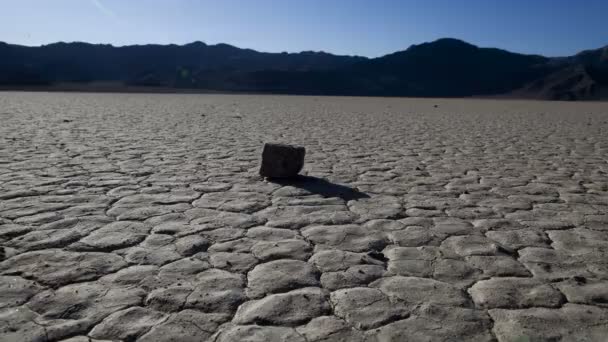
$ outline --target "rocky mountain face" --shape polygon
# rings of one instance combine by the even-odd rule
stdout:
[[[224,44],[210,45],[200,42],[183,45],[140,45],[119,47],[81,43],[58,43],[35,47],[30,47],[0,43],[0,83],[3,87],[48,86],[65,83],[85,85],[97,82],[112,82],[124,86],[163,87],[167,88],[297,94],[466,97],[504,94],[515,97],[561,100],[608,99],[608,47],[585,51],[571,57],[557,58],[520,54],[493,48],[481,48],[457,39],[445,38],[433,42],[414,45],[405,50],[372,59],[355,56],[340,56],[322,52],[280,53],[265,53]]]

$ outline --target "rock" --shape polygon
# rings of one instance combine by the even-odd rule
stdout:
[[[556,307],[562,304],[563,297],[560,292],[548,284],[542,282],[533,278],[522,278],[507,277],[503,278],[492,278],[488,280],[479,281],[468,290],[477,307],[484,308],[524,308],[536,306],[551,307]]]
[[[216,335],[209,340],[216,342],[239,342],[243,341],[250,342],[307,342],[304,338],[297,333],[293,328],[285,327],[262,326],[256,325],[247,325],[243,326],[239,325],[226,325],[221,328]]]
[[[365,330],[375,328],[394,320],[406,317],[410,311],[404,305],[391,303],[386,295],[381,290],[364,287],[357,287],[355,288],[343,289],[331,293],[331,301],[333,305],[335,315],[342,318],[352,325],[356,328]]]
[[[399,246],[406,247],[431,246],[438,246],[445,237],[445,235],[440,233],[436,233],[432,230],[421,226],[409,226],[403,230],[388,232],[387,234],[391,242]]]
[[[488,310],[494,322],[493,330],[499,342],[528,341],[604,341],[608,333],[608,309],[591,306],[572,304],[566,304],[561,308],[557,309],[541,308],[533,308],[516,310],[496,309]]]
[[[378,259],[372,257],[365,253],[357,253],[339,250],[326,250],[315,253],[310,259],[310,260],[317,268],[323,272],[329,272],[342,271],[356,265],[369,265],[384,266],[384,262]]]
[[[207,260],[194,257],[190,257],[186,258],[183,258],[162,266],[157,274],[161,277],[172,277],[176,279],[181,277],[194,275],[211,268],[211,264]]]
[[[474,228],[472,224],[464,220],[456,218],[450,217],[452,218],[438,218],[434,219],[434,225],[432,229],[435,233],[454,235],[462,235],[473,234],[478,230]]]
[[[403,222],[387,219],[374,219],[363,224],[364,227],[372,230],[376,230],[382,232],[389,232],[400,231],[407,228],[406,224],[402,223]]]
[[[139,338],[138,341],[143,342],[194,342],[205,341],[216,331],[220,324],[230,319],[230,315],[220,314],[215,314],[203,313],[193,310],[184,310],[172,316],[166,321],[155,326],[147,333]]]
[[[69,218],[78,217],[85,217],[89,215],[104,215],[108,205],[100,204],[85,204],[83,205],[75,206],[71,208],[62,211],[62,214],[66,217],[71,217]]]
[[[125,256],[125,260],[132,264],[149,265],[163,265],[179,259],[181,257],[175,250],[174,245],[166,246],[159,247],[155,250],[152,248],[144,248],[136,247],[128,249],[128,251]]]
[[[318,288],[304,288],[285,293],[269,295],[262,299],[246,302],[239,307],[234,317],[233,322],[239,324],[248,324],[253,323],[271,325],[286,325],[290,326],[306,322],[313,318],[329,313],[331,308],[322,290]]]
[[[171,204],[188,203],[196,199],[200,196],[200,193],[187,189],[168,192],[157,194],[140,194],[123,197],[113,205],[116,206],[143,206],[156,204],[171,205]]]
[[[184,236],[196,233],[201,230],[196,227],[190,226],[188,222],[172,221],[166,221],[168,222],[163,222],[154,226],[151,233],[160,234],[173,235]]]
[[[245,237],[234,240],[223,242],[218,242],[209,247],[208,252],[211,253],[223,252],[238,253],[249,253],[252,247],[257,241]]]
[[[248,286],[247,293],[250,298],[258,298],[264,295],[272,293],[295,289],[302,287],[319,286],[318,273],[309,263],[297,260],[282,259],[258,265],[248,273]]]
[[[231,212],[252,213],[260,210],[270,205],[270,201],[267,195],[254,192],[238,192],[230,191],[228,192],[217,192],[205,194],[199,199],[193,202],[193,207],[205,208]]]
[[[22,235],[28,233],[34,229],[33,227],[29,226],[13,224],[2,224],[4,225],[0,225],[0,238],[4,238],[8,239]]]
[[[247,230],[246,236],[249,238],[264,241],[274,241],[292,239],[296,238],[297,232],[293,230],[287,229],[276,228],[266,227],[255,227]]]
[[[159,269],[158,266],[152,265],[137,265],[124,268],[115,273],[104,276],[98,280],[105,283],[109,282],[121,285],[137,285],[141,283],[146,277],[153,276],[157,274]]]
[[[450,283],[456,286],[465,287],[470,285],[477,280],[481,272],[471,266],[463,260],[453,259],[440,259],[435,261],[433,274],[433,278],[440,281]]]
[[[113,342],[109,340],[106,340],[92,339],[86,336],[76,336],[63,340],[59,341],[62,342]]]
[[[542,279],[555,279],[560,280],[565,278],[578,277],[583,277],[590,278],[594,276],[591,270],[593,265],[597,263],[605,264],[605,257],[600,253],[596,253],[588,254],[583,257],[575,257],[563,251],[550,248],[527,247],[519,250],[519,261],[525,265],[531,272],[533,276]]]
[[[366,340],[362,332],[351,327],[345,321],[333,316],[322,316],[313,319],[306,325],[296,328],[297,332],[305,338],[309,342],[329,342],[333,341],[340,342],[362,342]]]
[[[44,327],[36,323],[35,320],[38,316],[37,314],[26,307],[22,306],[23,307],[12,308],[4,310],[0,310],[0,340],[14,342],[48,342],[47,333]]]
[[[192,183],[191,188],[196,191],[200,191],[206,193],[219,192],[229,190],[232,186],[232,184],[225,183],[211,182],[201,182],[203,183],[193,184]]]
[[[450,306],[466,306],[470,302],[462,290],[448,283],[426,278],[395,276],[380,279],[370,285],[372,287],[378,288],[392,300],[399,300],[411,305],[427,303]]]
[[[389,258],[388,267],[388,272],[392,275],[398,275],[422,277],[429,277],[433,274],[434,266],[434,262],[441,254],[437,247],[395,247],[387,250],[383,253]]]
[[[21,253],[22,251],[9,247],[0,247],[0,262],[4,260],[8,259]]]
[[[215,242],[224,242],[240,238],[245,235],[245,229],[225,228],[214,229],[214,230],[207,231],[200,233],[207,238]]]
[[[363,198],[356,201],[349,201],[349,209],[360,216],[359,222],[365,222],[374,219],[394,219],[399,218],[402,214],[402,209],[400,201],[398,198],[390,196],[375,196],[371,198]]]
[[[356,225],[338,225],[334,226],[324,225],[322,226],[313,226],[302,229],[302,235],[307,239],[315,243],[317,248],[328,249],[339,249],[354,252],[360,252],[372,250],[382,250],[388,243],[388,238],[382,233],[371,231],[360,226]]]
[[[138,288],[131,288],[116,286],[109,286],[95,282],[68,285],[55,290],[49,290],[42,292],[31,298],[26,306],[40,314],[42,319],[59,325],[69,323],[78,328],[80,333],[86,332],[92,325],[96,324],[110,314],[128,307],[140,304],[145,295],[144,291]]]
[[[209,258],[212,265],[216,268],[227,270],[233,272],[246,272],[248,271],[259,262],[253,254],[247,253],[239,253],[219,252],[217,253],[211,253]]]
[[[425,209],[415,208],[410,208],[405,211],[405,214],[412,217],[430,217],[428,218],[444,216],[446,215],[440,210]]]
[[[68,204],[60,203],[41,203],[32,201],[23,203],[23,206],[17,206],[11,210],[7,210],[2,212],[2,216],[9,219],[14,220],[23,217],[31,216],[45,212],[59,211],[67,208],[71,206]],[[29,220],[26,217],[25,221]]]
[[[533,205],[531,201],[523,199],[506,201],[502,198],[496,199],[489,199],[483,200],[477,203],[477,205],[487,207],[491,207],[495,211],[502,214],[509,213],[519,210],[529,210],[533,209]]]
[[[580,228],[577,228],[569,230],[561,231],[556,230],[547,232],[552,242],[552,247],[558,250],[562,250],[571,255],[579,255],[581,256],[595,254],[601,257],[603,255],[608,257],[608,231],[598,231]]]
[[[16,276],[0,276],[0,309],[18,306],[26,302],[31,297],[44,289],[35,282]]]
[[[208,240],[198,235],[190,235],[177,239],[175,243],[176,247],[176,251],[183,256],[190,256],[199,252],[207,250],[210,244]]]
[[[91,216],[89,217],[66,219],[53,222],[45,225],[36,230],[20,236],[10,241],[10,245],[20,249],[31,250],[35,250],[51,248],[62,248],[86,236],[90,233],[112,221],[106,217]]]
[[[605,214],[601,215],[589,215],[585,217],[585,226],[591,229],[598,230],[608,230],[608,214]]]
[[[151,328],[160,324],[167,318],[166,314],[161,313],[156,311],[140,307],[134,307],[113,313],[92,329],[88,336],[99,339],[124,340],[133,341],[138,337],[145,333]]]
[[[70,283],[79,282],[95,279],[123,268],[126,264],[122,258],[114,254],[108,253],[87,252],[81,253],[69,252],[57,249],[49,249],[47,250],[23,253],[6,260],[0,263],[0,272],[5,272],[10,269],[11,274],[20,274],[25,278],[32,279],[43,284],[55,287]]]
[[[146,219],[145,222],[155,227],[152,232],[163,234],[171,234],[167,232],[161,232],[156,229],[158,226],[162,226],[164,224],[188,224],[190,220],[185,213],[171,213],[157,216]]]
[[[344,205],[301,205],[293,206],[272,206],[254,214],[256,216],[268,220],[267,226],[279,228],[288,228],[295,229],[313,224],[321,224],[334,225],[352,223],[359,216],[348,210],[348,207]]]
[[[491,333],[492,323],[488,315],[481,311],[466,308],[450,307],[446,307],[438,305],[423,305],[420,310],[406,319],[397,321],[386,325],[369,333],[370,337],[375,336],[373,341],[384,342],[396,342],[407,341],[416,342],[439,341],[449,342],[454,341],[465,341],[490,342],[495,340]]]
[[[369,252],[366,255],[373,259],[377,260],[383,263],[387,263],[389,260],[384,254],[383,252],[380,252],[373,250]]]
[[[266,223],[265,220],[259,218],[248,214],[221,211],[203,208],[194,208],[185,212],[186,216],[191,220],[190,226],[194,226],[191,230],[178,233],[177,235],[180,236],[188,235],[202,231],[207,231],[219,228],[229,227],[239,229],[244,229]]]
[[[574,303],[608,307],[608,281],[604,280],[592,280],[580,277],[576,277],[556,284],[557,286],[566,297],[569,303]]]
[[[185,284],[177,283],[181,285],[174,284],[167,287],[162,287],[151,291],[148,295],[145,302],[146,307],[148,307],[158,311],[167,312],[172,312],[179,311],[184,305],[189,295],[193,292],[194,288],[191,284]]]
[[[475,227],[482,231],[486,231],[493,230],[491,231],[508,230],[518,230],[523,229],[526,227],[513,220],[503,219],[482,219],[475,221]]]
[[[405,217],[407,218],[400,219],[399,222],[403,224],[407,227],[414,226],[420,227],[429,228],[433,227],[434,223],[433,219],[422,217]]]
[[[320,280],[323,287],[332,291],[337,289],[360,286],[366,285],[382,276],[385,271],[384,267],[375,265],[355,265],[343,271],[331,272],[326,272],[322,274]]]
[[[24,197],[35,196],[42,194],[40,191],[22,189],[22,190],[7,191],[0,195],[0,200],[8,200],[16,198]]]
[[[59,230],[39,230],[33,231],[21,236],[17,237],[10,241],[7,245],[23,250],[37,250],[53,248],[61,248],[70,244],[85,236],[88,232],[82,230],[72,229],[63,229]]]
[[[151,228],[144,224],[138,222],[128,221],[117,221],[104,226],[96,230],[88,236],[80,240],[78,245],[83,244],[77,248],[80,250],[89,250],[108,251],[132,246],[144,240]]]
[[[519,249],[525,247],[549,247],[550,241],[543,232],[530,229],[526,229],[522,230],[514,230],[494,231],[490,231],[485,234],[490,239],[495,241],[506,247],[514,249]]]
[[[126,249],[125,260],[132,264],[149,265],[155,265],[160,266],[182,258],[182,256],[176,251],[175,240],[173,236],[161,234],[152,234],[147,236],[143,242],[136,246]]]
[[[485,255],[497,255],[505,250],[502,247],[493,241],[483,236],[473,235],[464,235],[460,236],[451,236],[442,242],[441,247],[447,251],[453,252],[460,256]]]
[[[18,224],[39,225],[48,223],[53,222],[59,220],[63,218],[63,216],[55,212],[48,212],[44,213],[40,213],[35,215],[23,217],[18,218],[13,221]]]
[[[273,192],[281,187],[281,185],[269,182],[259,182],[259,179],[255,178],[251,178],[244,182],[236,182],[231,190],[238,192],[245,192],[265,194],[269,195],[273,193]]]
[[[109,216],[113,216],[122,221],[127,220],[144,220],[152,217],[164,215],[166,214],[185,211],[191,208],[191,205],[186,203],[178,203],[180,204],[166,205],[149,205],[134,208],[126,206],[116,206],[106,212]]]
[[[473,267],[482,271],[485,277],[527,277],[531,276],[530,272],[518,261],[509,256],[472,256],[466,258],[467,262]]]
[[[296,146],[281,144],[266,143],[263,147],[261,168],[259,172],[262,177],[273,178],[286,178],[295,177],[301,170],[304,164],[305,148]]]
[[[195,288],[191,295],[188,296],[185,305],[186,308],[192,308],[203,312],[214,313],[223,313],[230,314],[234,312],[240,304],[247,299],[244,292],[245,278],[243,275],[233,273],[217,269],[211,269],[198,274],[193,282]]]
[[[255,244],[250,251],[259,259],[263,261],[284,258],[289,259],[306,260],[312,255],[312,249],[308,243],[301,239],[288,239],[290,240],[268,241],[262,241]]]
[[[490,208],[478,207],[467,207],[463,208],[450,209],[446,210],[447,214],[452,217],[455,217],[467,220],[479,219],[490,218],[494,218],[498,215]]]

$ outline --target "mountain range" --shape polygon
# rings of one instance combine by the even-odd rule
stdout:
[[[584,51],[573,56],[553,58],[536,55],[525,55],[494,48],[482,48],[457,39],[444,38],[431,42],[412,46],[405,50],[375,58],[335,55],[323,52],[269,53],[239,48],[225,44],[209,45],[199,42],[182,45],[137,45],[117,47],[110,45],[82,43],[57,43],[35,47],[30,47],[0,42],[0,86],[4,89],[22,89],[37,88],[48,89],[67,84],[84,89],[89,85],[103,83],[114,84],[121,88],[188,90],[294,94],[382,96],[449,97],[492,96],[560,100],[597,100],[608,99],[608,46],[599,49]]]

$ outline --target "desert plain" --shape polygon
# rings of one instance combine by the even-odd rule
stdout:
[[[0,341],[255,341],[479,341],[608,341],[608,103],[462,99],[419,99],[242,95],[103,94],[0,92]],[[269,181],[258,176],[262,146],[267,141],[305,146],[307,159],[300,179]]]

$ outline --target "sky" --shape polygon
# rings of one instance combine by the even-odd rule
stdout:
[[[608,45],[608,0],[261,0],[4,0],[0,0],[0,41],[32,46],[61,41],[79,41],[120,45],[155,43],[162,44],[183,44],[195,41],[202,41],[209,44],[226,43],[240,47],[272,52],[326,51],[332,53],[375,57],[405,49],[410,46],[444,37],[458,38],[480,46],[501,48],[516,52],[559,56],[572,55],[582,50],[597,48]]]

